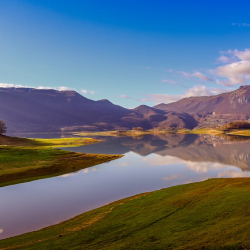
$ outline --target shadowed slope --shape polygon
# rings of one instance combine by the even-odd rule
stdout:
[[[197,121],[190,115],[185,113],[179,112],[181,113],[173,112],[169,112],[150,107],[149,107],[145,105],[142,105],[132,110],[142,115],[143,118],[148,121],[151,127],[150,128],[156,127],[165,128],[173,127],[184,128],[193,128],[197,125]]]
[[[117,123],[121,117],[131,112],[126,109],[108,102],[100,101],[93,101],[86,98],[74,91],[68,91],[46,90],[23,88],[0,88],[0,111],[1,119],[5,120],[8,127],[8,131],[26,131],[30,132],[35,131],[60,131],[61,127],[87,125],[100,122],[104,122]]]
[[[187,114],[181,114],[174,112],[167,112],[148,107],[144,105],[132,110],[127,109],[114,104],[107,100],[94,101],[86,98],[74,91],[59,91],[51,89],[46,90],[27,88],[0,88],[0,118],[6,122],[8,128],[8,132],[31,132],[60,131],[92,131],[115,130],[131,129],[140,126],[146,129],[150,129],[156,127],[168,127],[193,128],[198,124],[193,117]]]

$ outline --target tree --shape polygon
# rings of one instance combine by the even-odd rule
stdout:
[[[233,121],[235,122],[230,122],[227,124],[222,125],[221,128],[222,129],[226,129],[224,130],[231,129],[250,129],[250,123],[246,121]]]
[[[4,121],[5,120],[0,120],[0,135],[1,135],[5,133],[6,133],[7,129],[6,125]]]

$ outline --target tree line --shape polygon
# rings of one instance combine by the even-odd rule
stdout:
[[[230,122],[227,124],[222,125],[220,128],[224,130],[233,129],[250,129],[250,123],[246,121],[237,121],[233,122]]]

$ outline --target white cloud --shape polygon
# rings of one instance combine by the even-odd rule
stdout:
[[[153,101],[157,103],[168,103],[175,102],[181,99],[196,96],[210,96],[223,93],[225,92],[232,91],[232,89],[214,88],[207,88],[207,87],[203,85],[204,86],[194,86],[186,91],[184,94],[177,95],[165,94],[154,94],[148,95],[148,98],[140,100],[143,101]]]
[[[246,61],[250,61],[250,51],[249,49],[245,49],[245,51],[241,51],[235,50],[234,52],[235,56],[236,56],[240,59]]]
[[[250,50],[246,49],[245,51],[240,51],[236,50],[232,51],[230,49],[227,53],[232,55],[232,56],[237,58],[240,61],[236,62],[233,62],[219,67],[214,70],[213,69],[214,74],[220,77],[227,78],[226,80],[222,80],[216,79],[216,83],[226,86],[232,86],[238,84],[246,84],[246,80],[250,78]]]
[[[63,86],[57,87],[51,87],[45,86],[33,87],[25,85],[13,84],[4,83],[0,83],[0,87],[3,88],[26,88],[41,89],[52,89],[61,91],[70,90],[74,90],[74,89],[67,87]]]
[[[3,231],[3,229],[0,229],[0,235]]]
[[[75,89],[63,86],[55,87],[41,86],[38,87],[33,89],[44,89],[45,90],[52,89],[60,91],[70,91],[75,90]],[[30,87],[28,88],[32,88],[34,87]],[[27,87],[29,86],[24,86]]]
[[[73,90],[73,89],[68,87],[62,86],[58,87],[58,90],[61,91]]]
[[[27,86],[13,84],[4,83],[0,83],[0,87],[3,88],[10,88],[14,87],[16,88],[29,87]]]
[[[39,86],[37,89],[54,89],[51,87]]]
[[[85,94],[87,94],[87,90],[83,89],[81,89],[81,92]]]

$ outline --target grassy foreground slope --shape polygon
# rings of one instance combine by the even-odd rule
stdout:
[[[0,151],[0,187],[4,186],[28,181],[60,175],[72,172],[106,162],[121,157],[117,155],[87,154],[70,152],[53,148],[53,147],[78,146],[98,142],[97,140],[88,138],[71,138],[49,139],[31,139],[0,136],[0,144],[1,142]]]
[[[0,241],[0,249],[86,249],[90,250],[103,249],[107,250],[128,249],[230,249],[250,249],[250,178],[236,178],[234,179],[212,179],[201,182],[177,186],[124,199],[80,215],[72,219],[50,227],[34,232]]]

